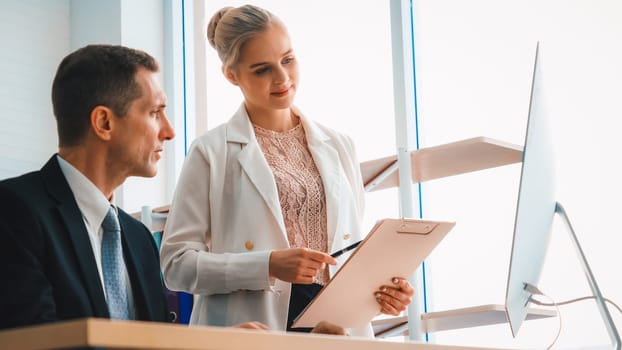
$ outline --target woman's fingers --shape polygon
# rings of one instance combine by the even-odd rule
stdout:
[[[381,312],[390,315],[396,315],[405,310],[408,305],[412,302],[412,297],[414,294],[414,290],[410,284],[406,279],[396,277],[392,279],[392,285],[381,286],[374,294],[377,301],[381,307]]]
[[[325,269],[327,264],[336,265],[336,260],[326,253],[305,248],[291,248],[280,250],[272,251],[270,257],[269,266],[270,276],[287,282],[296,283],[309,284],[313,282],[313,278],[322,270]]]
[[[311,333],[327,334],[336,335],[347,335],[347,333],[345,329],[337,325],[330,323],[326,321],[321,321],[312,329]]]
[[[247,322],[238,324],[233,326],[233,327],[238,328],[248,329],[259,330],[270,330],[270,328],[266,325],[260,322],[256,321],[251,321],[253,322]]]

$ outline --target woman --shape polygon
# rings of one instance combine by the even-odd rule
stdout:
[[[251,5],[235,8],[224,8],[213,16],[208,27],[208,40],[221,57],[223,75],[243,93],[244,101],[229,122],[209,131],[193,143],[184,164],[166,224],[161,253],[161,262],[166,283],[170,289],[187,291],[196,295],[190,323],[224,326],[258,320],[274,329],[289,329],[292,321],[338,268],[338,262],[328,254],[362,239],[360,224],[363,212],[364,193],[359,165],[352,142],[349,138],[307,119],[293,104],[298,82],[298,66],[286,28],[280,20],[268,11]],[[376,297],[381,312],[397,315],[409,304],[414,291],[405,279],[397,278],[369,294]],[[371,335],[371,327],[349,331],[354,335]]]

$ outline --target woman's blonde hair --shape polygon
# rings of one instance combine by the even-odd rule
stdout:
[[[279,21],[277,17],[270,12],[254,5],[246,5],[238,7],[225,7],[216,12],[212,17],[207,28],[207,37],[211,46],[215,48],[224,67],[231,68],[235,68],[238,63],[240,56],[240,51],[244,44],[257,35],[263,32],[274,22]]]

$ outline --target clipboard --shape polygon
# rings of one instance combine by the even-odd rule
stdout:
[[[451,222],[411,219],[396,219],[388,218],[378,221],[360,245],[353,252],[341,268],[293,322],[292,327],[313,327],[321,320],[327,321],[345,328],[358,328],[366,326],[380,311],[380,307],[375,298],[374,293],[380,286],[390,284],[393,277],[410,277],[423,261],[454,226],[456,222]]]

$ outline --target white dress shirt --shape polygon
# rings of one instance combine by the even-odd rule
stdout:
[[[60,168],[63,173],[76,200],[77,205],[81,212],[89,238],[96,263],[103,292],[106,297],[106,290],[105,292],[101,256],[101,246],[103,231],[101,225],[111,205],[117,212],[117,207],[112,203],[113,197],[110,202],[104,195],[88,178],[72,165],[61,157],[57,155]],[[132,291],[129,276],[125,268],[126,281],[129,306],[129,318],[134,319],[135,312]]]

